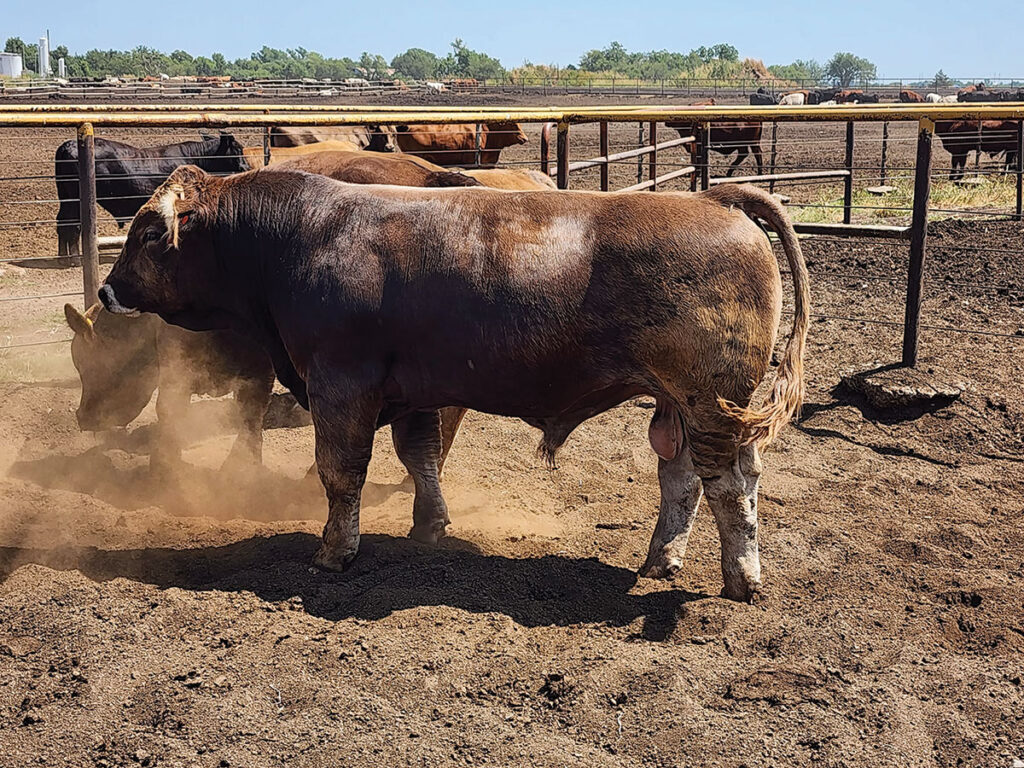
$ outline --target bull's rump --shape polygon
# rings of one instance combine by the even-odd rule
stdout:
[[[511,193],[477,189],[433,191],[315,182],[319,198],[336,209],[328,223],[330,244],[311,253],[306,285],[287,288],[271,301],[284,342],[304,376],[315,359],[335,362],[339,373],[376,364],[386,380],[385,395],[393,410],[458,405],[505,415],[544,417],[581,409],[602,410],[635,393],[661,391],[660,371],[691,369],[695,390],[714,380],[714,392],[744,402],[765,370],[778,323],[781,289],[777,265],[766,237],[745,215],[701,196],[686,194]]]

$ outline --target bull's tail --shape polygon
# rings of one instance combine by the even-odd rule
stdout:
[[[761,219],[780,237],[794,282],[794,316],[792,329],[777,370],[772,392],[761,408],[745,407],[720,399],[719,404],[727,414],[741,423],[745,441],[765,445],[771,442],[779,432],[800,410],[805,393],[803,358],[809,325],[810,307],[808,273],[798,239],[787,214],[780,202],[764,191],[750,185],[722,184],[703,194],[725,205],[736,206],[749,216]]]

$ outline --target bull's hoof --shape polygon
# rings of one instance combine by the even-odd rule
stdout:
[[[756,604],[759,600],[761,587],[760,582],[737,581],[731,583],[727,581],[721,593],[721,597],[738,602],[742,602],[750,604]]]
[[[638,572],[641,577],[653,579],[672,579],[679,571],[682,564],[680,559],[676,557],[672,557],[662,552],[649,555],[645,563],[641,567]]]
[[[445,537],[445,524],[436,525],[432,523],[425,525],[414,525],[409,534],[410,538],[417,542],[429,545],[436,545]]]
[[[350,566],[357,556],[357,551],[343,552],[339,553],[321,546],[314,556],[312,561],[314,566],[323,570],[335,572],[343,572]]]

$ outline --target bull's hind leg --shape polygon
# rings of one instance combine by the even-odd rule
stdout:
[[[446,407],[439,411],[441,423],[441,444],[438,462],[438,470],[439,474],[443,471],[448,455],[466,414],[466,409],[457,407]]]
[[[414,524],[409,537],[424,543],[435,544],[443,537],[449,519],[446,505],[441,492],[438,466],[441,449],[441,420],[437,411],[415,412],[392,424],[393,441],[399,458],[413,479],[415,486],[413,513]]]
[[[328,497],[329,511],[321,545],[313,559],[314,565],[329,570],[344,570],[357,555],[360,541],[359,523],[360,499],[372,451],[373,439],[380,402],[373,392],[348,390],[332,380],[317,385],[310,381],[309,398],[315,433],[315,448],[316,466]]]
[[[647,559],[640,570],[641,575],[650,578],[666,578],[672,576],[681,566],[690,533],[702,494],[701,480],[694,470],[689,450],[684,448],[675,458],[668,460],[659,457],[658,473],[661,492],[661,500],[658,521],[650,543]]]
[[[750,444],[740,447],[730,463],[720,465],[715,475],[702,474],[703,486],[718,527],[721,543],[721,561],[724,583],[723,595],[734,600],[750,601],[760,588],[761,578],[757,538],[757,491],[762,465],[756,446]]]

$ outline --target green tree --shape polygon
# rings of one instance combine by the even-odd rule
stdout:
[[[218,52],[214,52],[211,57],[211,61],[213,68],[213,74],[219,76],[227,75],[228,64],[223,54]]]
[[[438,57],[433,53],[420,48],[412,48],[394,57],[390,65],[398,73],[417,80],[424,80],[436,77],[439,63]]]
[[[363,52],[359,61],[359,66],[368,80],[375,81],[383,80],[389,77],[388,65],[385,59],[379,54],[371,54],[367,52]]]
[[[839,86],[845,88],[857,83],[864,84],[876,77],[876,68],[874,64],[865,58],[857,56],[848,52],[837,52],[826,65],[826,75],[833,80]]]
[[[953,84],[953,80],[940,69],[935,75],[933,81],[934,87],[937,89],[950,86]]]
[[[768,67],[770,73],[779,79],[817,83],[825,79],[826,73],[825,67],[817,61],[813,60],[797,60],[791,64],[785,65],[772,65]]]

